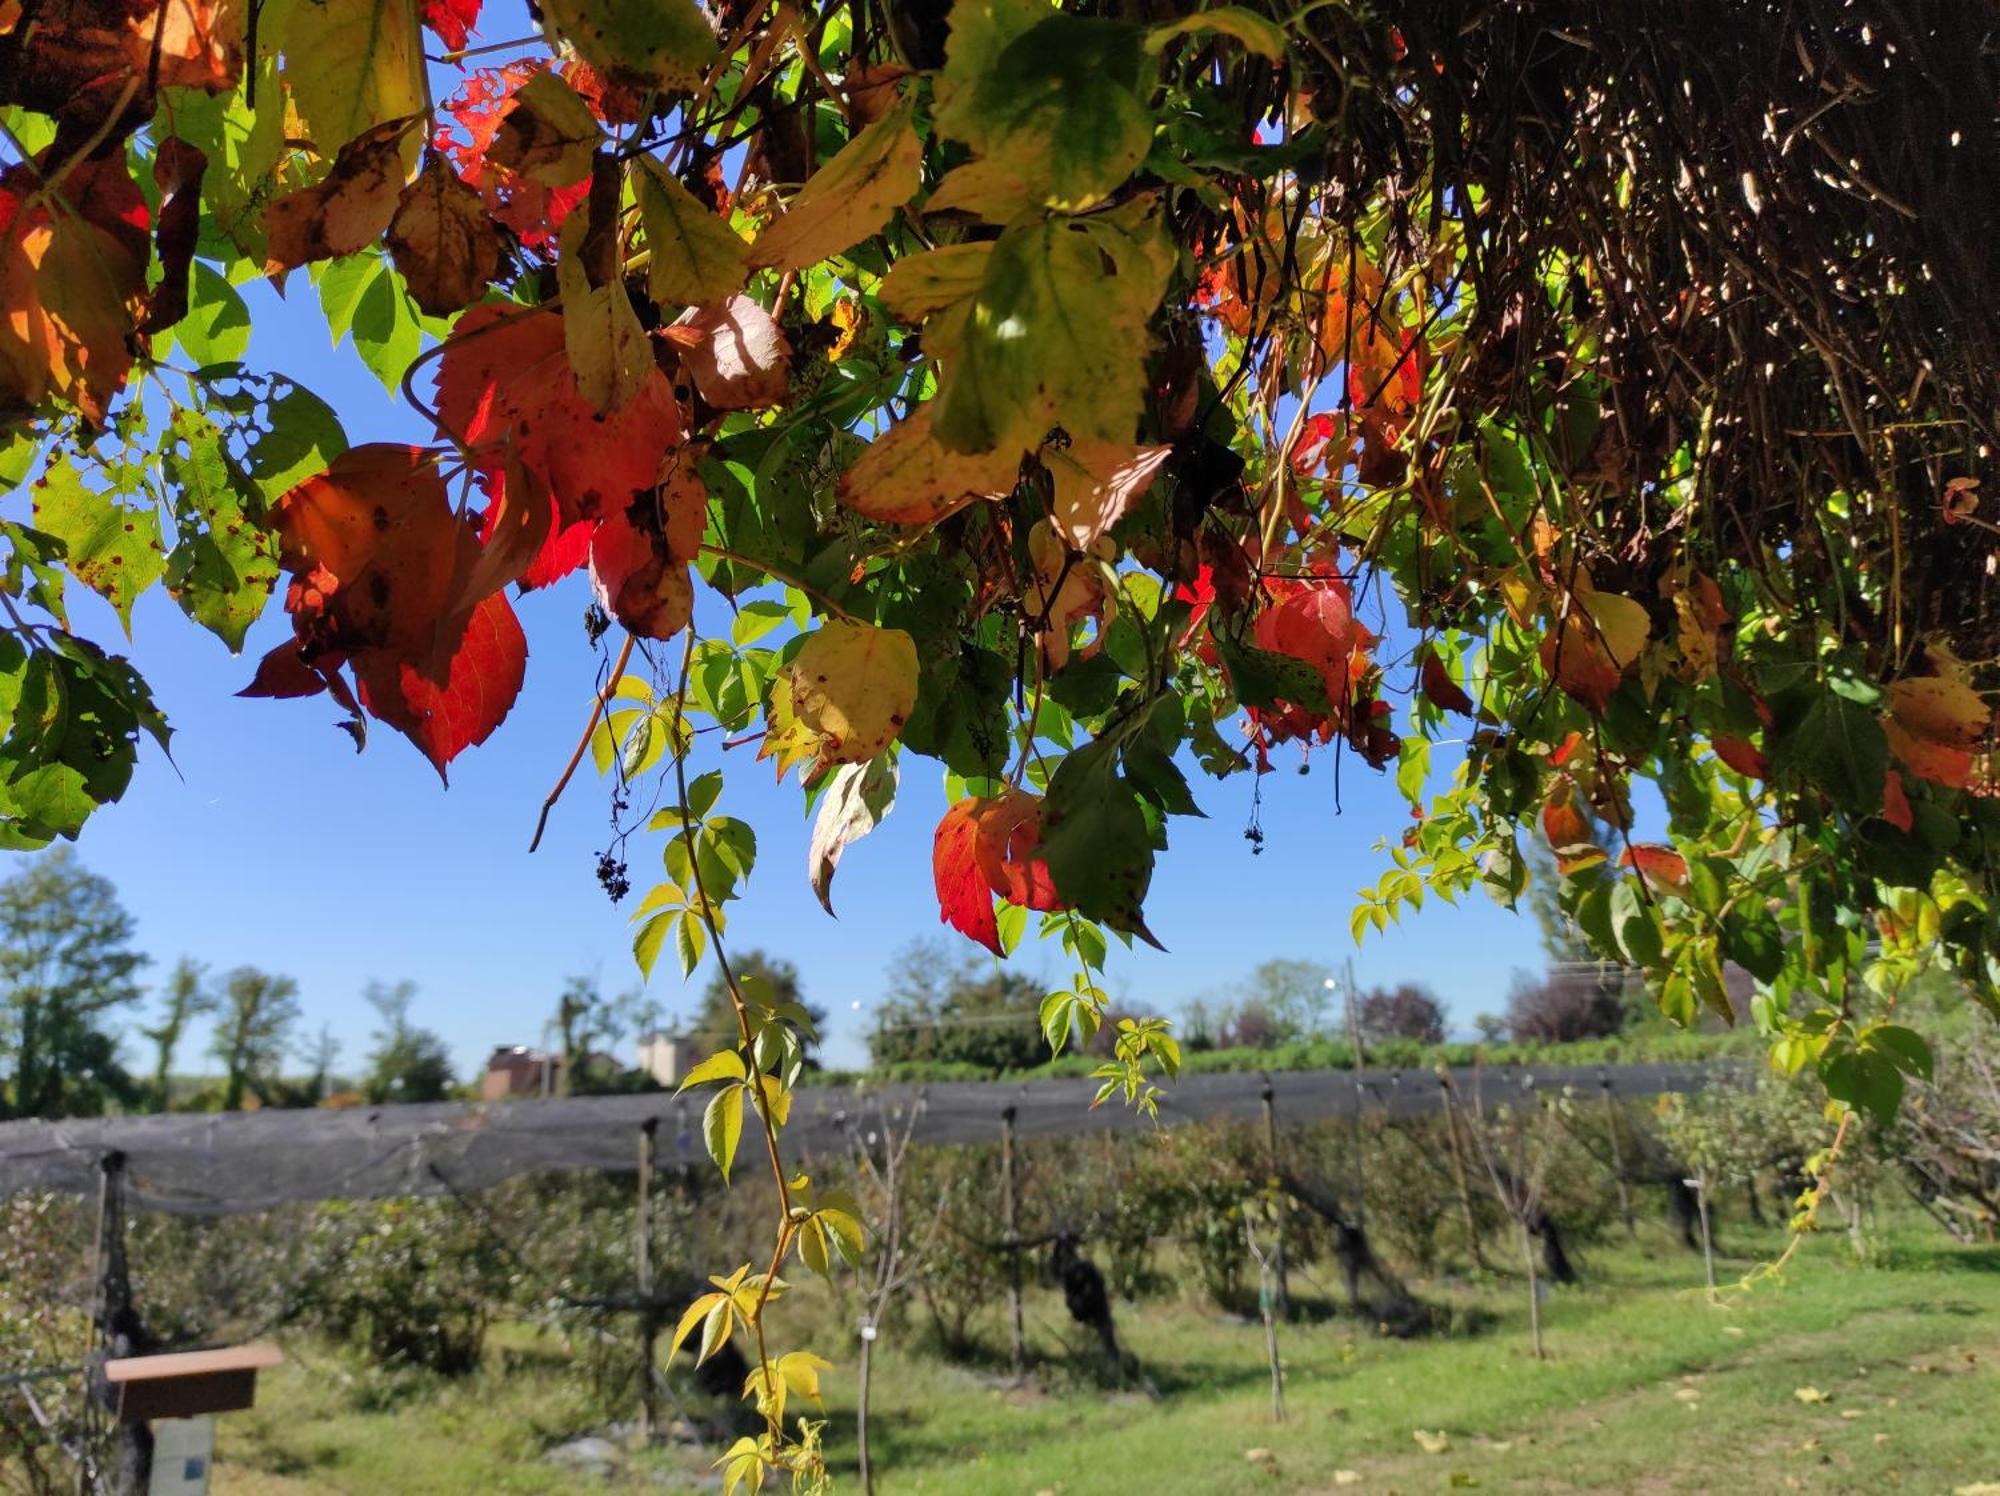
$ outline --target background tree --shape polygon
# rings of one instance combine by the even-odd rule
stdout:
[[[247,1093],[268,1104],[277,1096],[283,1060],[301,1014],[297,984],[292,978],[245,966],[233,970],[226,976],[210,1053],[225,1069],[219,1108],[227,1112],[240,1109]]]
[[[116,1038],[104,1026],[109,1016],[141,997],[134,976],[149,958],[129,948],[134,924],[109,881],[86,870],[67,847],[46,853],[0,886],[0,1055],[9,1060],[13,1078],[0,1093],[7,1115],[50,1117],[100,1113],[108,1100],[135,1101],[139,1090],[118,1060]]]
[[[1624,1030],[1630,1012],[1624,996],[1624,972],[1618,967],[1580,962],[1538,975],[1516,971],[1509,993],[1506,1019],[1509,1036],[1516,1041],[1557,1043],[1612,1036]]]
[[[448,1047],[436,1032],[415,1026],[408,1016],[418,988],[407,979],[392,985],[372,980],[364,991],[364,999],[382,1021],[373,1035],[374,1046],[368,1055],[361,1090],[368,1103],[439,1101],[448,1097],[455,1083]]]
[[[1364,993],[1357,1001],[1357,1021],[1365,1040],[1407,1039],[1427,1044],[1441,1043],[1445,1036],[1445,1013],[1442,1005],[1431,991],[1420,984],[1404,982],[1391,989],[1375,988]]]
[[[936,941],[920,940],[904,948],[895,959],[869,1042],[871,1057],[877,1065],[918,1060],[969,1064],[996,1071],[1029,1068],[1047,1058],[1047,1048],[1037,1023],[1043,987],[1033,979]]]
[[[155,1025],[140,1029],[141,1034],[155,1046],[155,1060],[151,1089],[151,1104],[162,1113],[170,1109],[171,1068],[176,1051],[193,1020],[214,1012],[218,999],[206,981],[206,967],[184,956],[172,971],[162,992],[160,1018]]]
[[[558,1036],[562,1063],[557,1080],[557,1093],[563,1095],[604,1094],[657,1088],[646,1073],[621,1061],[615,1051],[620,1045],[657,1024],[660,1008],[635,990],[606,997],[593,976],[570,977],[559,997],[552,1021]]]
[[[301,1047],[300,1057],[306,1073],[296,1087],[281,1087],[280,1105],[313,1107],[323,1104],[338,1086],[333,1073],[341,1048],[329,1024],[322,1024],[317,1033]]]

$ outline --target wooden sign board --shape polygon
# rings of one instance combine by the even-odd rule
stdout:
[[[212,1350],[107,1360],[103,1375],[111,1385],[114,1409],[124,1422],[170,1418],[183,1418],[246,1409],[253,1405],[256,1374],[261,1369],[282,1363],[282,1352],[272,1344],[253,1344]]]

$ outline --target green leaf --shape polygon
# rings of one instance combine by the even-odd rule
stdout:
[[[1793,767],[1843,809],[1854,815],[1875,815],[1882,808],[1887,757],[1886,739],[1874,716],[1867,709],[1831,691],[1817,691],[1792,730],[1783,735],[1773,759]]]
[[[649,259],[649,287],[655,302],[688,305],[720,301],[741,290],[747,278],[747,244],[721,216],[698,201],[679,180],[652,156],[640,155],[635,183]]]
[[[956,48],[947,63],[967,85],[951,90],[935,116],[940,134],[970,145],[977,154],[999,160],[1028,180],[1045,206],[1076,210],[1096,204],[1124,183],[1149,153],[1155,121],[1145,96],[1151,66],[1145,31],[1124,21],[1043,13],[1041,19],[1013,36],[970,77]],[[968,6],[954,8],[954,26]]]
[[[544,0],[540,10],[550,23],[573,43],[580,56],[606,78],[642,91],[656,87],[671,93],[694,89],[719,50],[712,29],[694,0]]]
[[[1148,321],[1158,307],[1175,254],[1160,231],[1157,203],[1143,198],[1103,214],[1013,225],[996,241],[979,291],[929,319],[925,344],[943,364],[933,430],[940,443],[953,450],[1034,449],[1053,425],[1076,437],[1131,443],[1143,405]]]
[[[1610,920],[1619,947],[1634,966],[1645,968],[1657,965],[1662,955],[1662,935],[1657,910],[1644,897],[1636,878],[1620,878],[1613,887],[1610,896]]]
[[[252,325],[247,305],[233,286],[205,262],[197,260],[192,266],[189,313],[173,329],[176,342],[198,368],[240,361],[248,350]]]
[[[1116,771],[1115,746],[1101,741],[1066,756],[1053,775],[1041,810],[1042,850],[1059,894],[1080,914],[1158,946],[1144,922],[1143,905],[1154,863],[1153,833],[1137,796]]]
[[[703,1134],[706,1147],[727,1184],[742,1131],[745,1089],[741,1084],[727,1085],[714,1095],[704,1113]]]
[[[96,493],[85,485],[75,468],[66,460],[51,464],[34,488],[34,526],[63,543],[70,575],[105,598],[113,606],[128,637],[133,604],[166,570],[158,513],[150,502],[129,508],[108,493]]]
[[[379,276],[384,261],[379,253],[371,250],[333,260],[318,268],[317,289],[323,315],[334,346],[338,347],[350,334],[361,297]]]
[[[167,589],[190,618],[217,635],[234,654],[241,651],[247,631],[266,607],[279,572],[276,543],[260,524],[262,498],[230,454],[220,427],[199,412],[176,410],[170,424],[170,440],[160,457],[173,499],[176,540],[166,564]]]
[[[1929,1045],[1923,1037],[1907,1027],[1891,1024],[1878,1024],[1865,1029],[1859,1037],[1859,1042],[1886,1055],[1891,1063],[1903,1072],[1929,1080],[1934,1074],[1934,1058]]]
[[[660,913],[645,921],[640,927],[634,939],[634,954],[643,978],[650,978],[653,967],[668,936],[685,916],[685,911],[676,909]]]
[[[1213,634],[1218,656],[1230,678],[1231,686],[1241,705],[1269,710],[1290,703],[1313,713],[1331,710],[1322,673],[1302,660],[1229,638],[1219,630]]]
[[[388,261],[379,261],[375,276],[367,283],[355,307],[352,328],[355,349],[360,358],[389,392],[397,392],[406,371],[421,349],[422,335],[404,290],[401,278]]]
[[[321,472],[348,447],[340,421],[331,408],[305,387],[293,383],[267,407],[268,427],[249,448],[245,466],[268,502],[274,501],[302,480]]]

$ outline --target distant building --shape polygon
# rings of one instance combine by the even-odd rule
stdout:
[[[638,1042],[638,1066],[663,1088],[673,1089],[701,1057],[696,1051],[696,1044],[693,1036],[652,1031],[641,1035]]]
[[[525,1096],[555,1095],[560,1089],[562,1062],[561,1056],[525,1046],[497,1046],[488,1059],[480,1087],[483,1100],[495,1100]]]

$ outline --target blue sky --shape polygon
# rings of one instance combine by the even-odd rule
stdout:
[[[173,764],[149,746],[127,798],[93,817],[78,847],[83,861],[115,882],[160,970],[187,953],[219,970],[247,962],[296,977],[311,1033],[329,1024],[352,1067],[366,1049],[373,1016],[359,995],[370,978],[417,982],[416,1021],[440,1031],[468,1075],[493,1044],[537,1041],[567,975],[594,973],[608,991],[638,985],[624,909],[609,904],[592,873],[607,834],[607,790],[585,762],[535,856],[525,851],[537,808],[582,730],[598,665],[581,627],[588,583],[580,576],[517,602],[531,646],[526,687],[495,739],[457,760],[448,792],[412,745],[381,727],[358,757],[330,702],[236,699],[258,656],[287,633],[276,600],[237,660],[155,588],[136,608],[131,653],[175,729]],[[1355,962],[1363,985],[1417,979],[1439,992],[1458,1027],[1502,1004],[1512,970],[1540,965],[1535,925],[1475,894],[1459,909],[1434,904],[1356,953],[1347,930],[1355,890],[1380,876],[1377,841],[1408,826],[1408,810],[1388,778],[1347,757],[1336,814],[1332,754],[1321,750],[1303,776],[1288,751],[1262,782],[1262,854],[1245,839],[1256,787],[1248,774],[1220,783],[1187,766],[1207,820],[1175,819],[1146,910],[1169,952],[1113,950],[1107,985],[1122,1007],[1175,1013],[1190,999],[1218,996],[1271,956]],[[705,736],[693,769],[726,768],[725,809],[755,825],[758,867],[728,929],[732,948],[762,947],[799,965],[809,997],[831,1010],[828,1059],[858,1061],[885,970],[897,950],[916,937],[959,938],[940,925],[930,880],[930,835],[945,807],[941,769],[911,758],[894,814],[844,859],[833,893],[838,920],[821,911],[805,880],[807,821],[797,784],[777,785],[749,747],[724,754]],[[311,285],[296,274],[286,303],[258,284],[245,288],[257,327],[249,362],[292,374],[336,407],[352,441],[427,439],[423,420],[385,392],[349,347],[330,348]],[[116,648],[118,625],[108,606],[73,587],[72,619],[80,631]],[[691,1010],[707,968],[686,985],[664,964],[648,993],[670,1014]],[[627,849],[639,891],[658,879],[658,838],[636,837]],[[1061,952],[1028,944],[1015,961],[1057,974]]]

